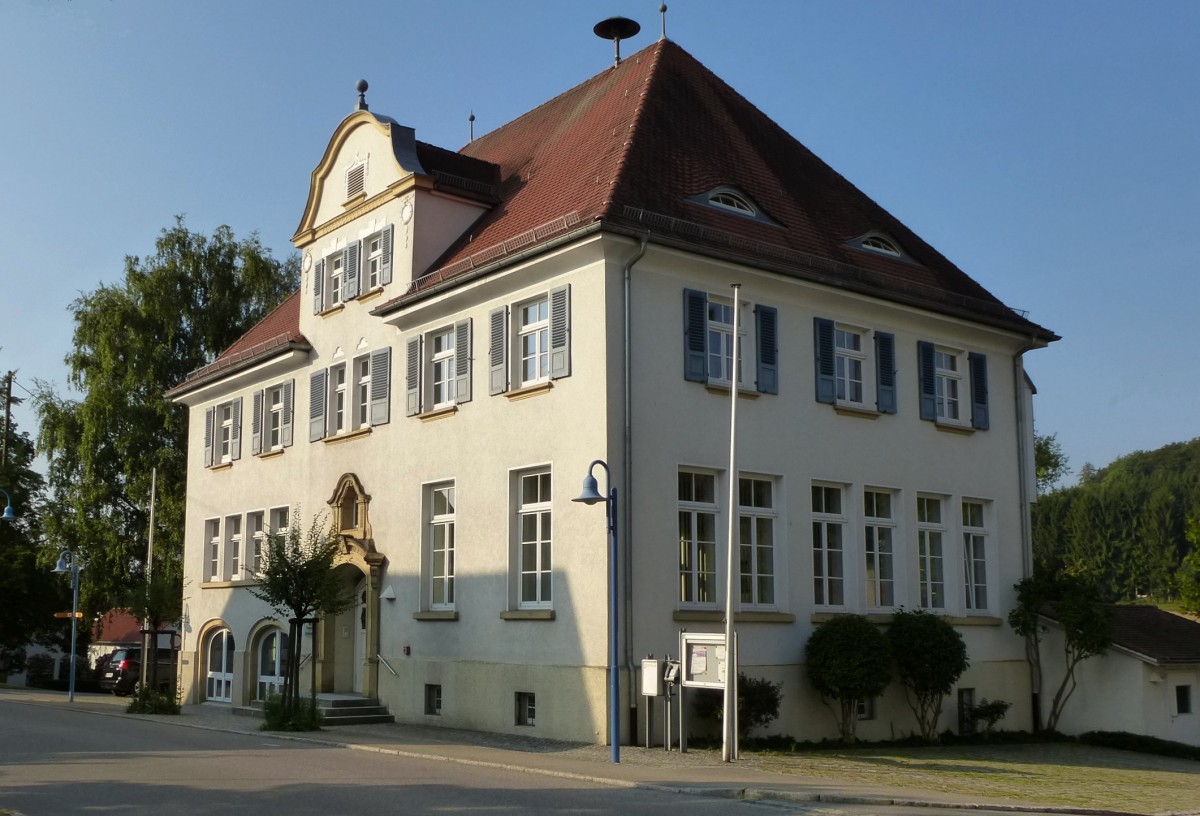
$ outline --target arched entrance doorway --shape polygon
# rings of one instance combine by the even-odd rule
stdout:
[[[369,517],[370,498],[354,473],[341,476],[328,504],[342,546],[334,571],[352,600],[347,609],[335,615],[326,616],[319,625],[318,689],[323,692],[362,694],[371,698],[378,694],[378,661],[380,605],[380,580],[384,559],[375,549]]]

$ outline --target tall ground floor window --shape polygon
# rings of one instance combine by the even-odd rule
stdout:
[[[206,699],[213,701],[232,702],[234,639],[230,630],[222,629],[213,634],[209,640],[207,651],[207,668]]]

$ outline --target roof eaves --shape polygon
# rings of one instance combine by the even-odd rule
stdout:
[[[311,350],[312,346],[303,336],[296,337],[288,333],[281,333],[248,349],[226,357],[220,357],[207,365],[190,372],[183,382],[166,391],[164,395],[170,399],[178,398],[208,383],[258,364],[268,359],[296,350],[305,351]]]

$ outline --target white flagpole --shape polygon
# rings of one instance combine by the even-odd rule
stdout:
[[[740,367],[740,284],[731,284],[733,291],[733,322],[732,355],[729,374],[731,382],[730,434],[728,511],[726,608],[725,613],[725,635],[726,671],[724,691],[723,742],[722,758],[724,762],[729,762],[736,757],[736,688],[737,668],[733,646],[734,626],[735,594],[738,584],[738,554],[739,545],[737,540],[738,520],[737,515],[738,475],[736,453],[738,392]]]

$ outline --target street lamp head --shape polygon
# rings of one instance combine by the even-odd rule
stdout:
[[[11,495],[6,490],[0,489],[0,493],[3,493],[6,500],[6,505],[2,515],[0,515],[0,519],[11,521],[16,519],[15,513],[13,509]]]
[[[571,501],[583,503],[590,506],[607,500],[606,497],[599,492],[596,478],[589,472],[583,481],[581,495]]]
[[[52,571],[53,573],[62,574],[70,572],[74,562],[74,557],[70,550],[61,550],[56,566]]]

